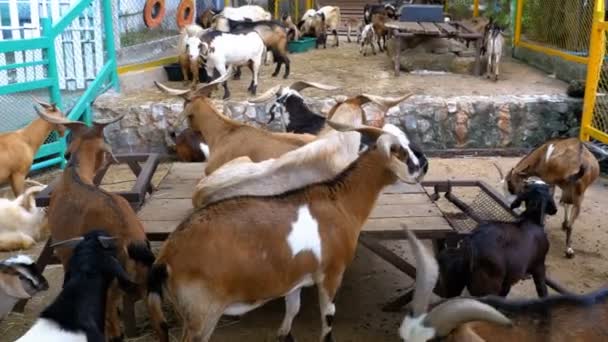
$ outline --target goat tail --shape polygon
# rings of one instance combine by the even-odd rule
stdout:
[[[147,290],[148,288],[147,305],[151,319],[160,341],[163,342],[169,342],[169,337],[168,333],[169,327],[167,321],[162,310],[162,298],[163,290],[169,275],[167,264],[154,264],[148,273]]]
[[[155,260],[155,257],[151,250],[149,242],[147,240],[143,241],[134,241],[130,243],[127,247],[127,251],[130,259],[147,267],[152,267]]]

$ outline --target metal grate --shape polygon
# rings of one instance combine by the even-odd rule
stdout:
[[[498,203],[484,191],[477,187],[466,187],[467,193],[463,196],[458,195],[458,199],[468,207],[469,212],[445,213],[446,218],[457,232],[465,234],[470,232],[478,226],[478,222],[471,217],[473,216],[482,222],[492,221],[513,222],[518,219],[513,213],[506,209]]]

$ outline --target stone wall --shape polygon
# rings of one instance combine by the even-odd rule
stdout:
[[[550,137],[577,134],[582,104],[581,100],[559,95],[540,95],[536,96],[464,96],[444,98],[427,96],[414,96],[388,110],[385,121],[395,124],[403,128],[411,139],[419,143],[425,148],[439,149],[456,148],[534,147]],[[116,150],[136,152],[149,151],[164,151],[172,144],[166,130],[176,119],[182,108],[183,101],[179,99],[168,99],[147,101],[140,99],[137,104],[122,100],[117,100],[117,94],[105,94],[98,99],[95,104],[97,115],[104,117],[127,113],[123,120],[107,129],[107,138]],[[242,102],[228,102],[224,104],[219,100],[215,103],[217,108],[223,107],[225,113],[235,119],[260,127],[266,127],[268,105],[252,105]],[[325,114],[336,102],[333,98],[317,99],[306,99],[312,110]],[[368,120],[382,121],[382,110],[374,105],[365,105]],[[276,120],[267,127],[273,130],[279,130],[281,124]]]

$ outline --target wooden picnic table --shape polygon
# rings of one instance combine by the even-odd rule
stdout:
[[[483,38],[482,34],[476,31],[469,25],[463,22],[425,22],[389,21],[384,25],[392,30],[396,43],[396,52],[394,58],[395,77],[400,75],[400,61],[402,41],[409,38],[418,37],[453,38],[468,41],[473,41],[476,51],[475,55],[474,74],[479,77],[481,70],[480,66],[481,56],[481,47]]]

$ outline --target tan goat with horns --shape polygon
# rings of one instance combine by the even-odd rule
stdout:
[[[367,219],[383,187],[400,180],[410,183],[418,183],[426,173],[428,164],[424,154],[408,141],[406,135],[395,127],[387,130],[363,126],[355,128],[336,125],[340,130],[354,130],[372,142],[341,174],[328,181],[311,185],[272,196],[254,196],[223,199],[195,211],[181,223],[165,242],[150,273],[148,303],[154,322],[164,321],[161,305],[162,295],[168,297],[184,320],[182,341],[205,342],[209,340],[222,314],[241,315],[273,299],[283,297],[286,301],[286,313],[278,333],[279,341],[293,341],[291,325],[300,308],[300,292],[302,287],[317,285],[319,296],[322,325],[321,341],[332,341],[332,324],[335,313],[334,299],[346,268],[353,259],[360,230]],[[160,323],[156,328],[163,342],[169,341],[166,326]],[[322,155],[317,162],[327,163]],[[298,174],[297,162],[292,173]]]
[[[101,228],[117,239],[118,259],[126,270],[139,285],[139,295],[144,295],[147,272],[154,260],[143,226],[127,200],[116,194],[109,193],[97,187],[93,182],[95,175],[111,161],[116,161],[110,147],[104,140],[103,131],[106,126],[122,119],[123,115],[104,121],[97,121],[89,128],[85,123],[66,119],[59,113],[49,113],[49,108],[42,112],[36,107],[39,117],[51,123],[71,130],[72,138],[65,156],[69,158],[67,166],[51,194],[50,204],[48,208],[48,223],[53,241],[69,241],[73,239],[79,239],[89,231]],[[107,297],[105,334],[111,341],[122,336],[118,310],[123,294],[115,281],[110,287]],[[74,249],[65,245],[55,248],[55,252],[62,264],[65,272],[69,272],[69,261]]]

